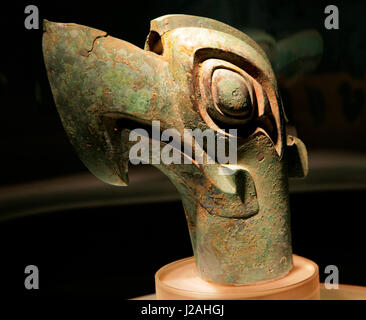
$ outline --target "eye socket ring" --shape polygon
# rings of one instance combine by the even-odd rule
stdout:
[[[208,59],[201,63],[200,67],[198,80],[199,84],[199,89],[198,98],[203,114],[207,113],[212,120],[229,125],[240,126],[249,122],[258,114],[256,97],[251,78],[247,75],[241,69],[230,63],[219,59]]]
[[[226,136],[232,135],[225,130],[230,129],[238,129],[237,134],[242,138],[248,137],[254,133],[261,131],[271,139],[279,156],[282,151],[282,142],[281,111],[278,107],[278,101],[279,97],[274,79],[264,77],[262,73],[252,65],[234,55],[229,57],[225,52],[220,53],[207,50],[197,54],[194,63],[192,87],[192,96],[193,102],[206,125],[210,128]],[[233,78],[241,79],[233,81],[237,88],[226,88],[225,84],[221,85],[219,78],[227,78],[233,80]],[[236,89],[240,90],[241,97],[238,97],[237,101],[233,100],[230,96]],[[220,77],[221,70],[224,70],[224,77]],[[218,75],[214,75],[216,71],[219,71]],[[229,97],[228,101],[225,97]]]

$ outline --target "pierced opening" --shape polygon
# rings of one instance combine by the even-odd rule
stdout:
[[[150,32],[147,39],[147,44],[146,49],[149,51],[151,51],[159,55],[162,55],[163,53],[163,47],[160,35],[156,32],[154,31],[150,31]]]

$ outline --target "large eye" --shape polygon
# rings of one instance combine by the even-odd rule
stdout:
[[[206,49],[202,49],[196,54],[194,62],[193,95],[195,105],[199,112],[204,122],[211,128],[227,136],[230,136],[226,129],[237,129],[237,133],[238,137],[245,138],[258,131],[265,133],[272,141],[279,155],[281,152],[281,134],[278,103],[278,96],[276,90],[274,78],[266,78],[264,73],[246,60],[234,55],[228,54],[224,52]]]
[[[213,122],[219,127],[238,127],[253,121],[258,112],[258,108],[256,94],[253,83],[253,79],[241,69],[230,63],[219,59],[207,59],[200,64],[199,71],[196,78],[198,86],[196,93],[197,95],[199,108],[201,109],[201,114],[207,124]]]
[[[214,105],[217,111],[223,115],[231,117],[238,117],[242,118],[251,116],[253,109],[252,97],[250,91],[251,91],[246,80],[238,73],[227,69],[216,69],[213,73],[211,86]]]

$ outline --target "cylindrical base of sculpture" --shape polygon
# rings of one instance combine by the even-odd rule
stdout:
[[[318,266],[313,262],[305,258],[293,254],[293,268],[287,275],[279,279],[254,284],[237,286],[218,284],[201,279],[197,272],[195,262],[193,257],[182,259],[169,264],[159,269],[155,276],[156,295],[159,300],[247,300],[253,299],[260,300],[271,300],[275,299],[286,300],[313,300],[320,299],[320,287]]]

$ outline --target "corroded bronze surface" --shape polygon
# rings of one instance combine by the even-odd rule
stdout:
[[[175,128],[183,138],[185,129],[211,129],[224,135],[227,141],[230,135],[222,129],[233,128],[238,129],[237,163],[228,165],[218,163],[168,164],[154,164],[171,179],[182,197],[198,271],[202,278],[216,282],[239,285],[278,278],[288,273],[292,265],[288,194],[288,175],[305,176],[307,171],[307,157],[305,147],[297,137],[286,136],[284,115],[274,75],[267,57],[256,43],[240,31],[212,19],[181,15],[170,15],[153,20],[144,50],[124,41],[108,36],[105,32],[75,24],[44,22],[43,51],[49,79],[57,107],[65,129],[80,157],[93,174],[106,182],[117,185],[127,185],[129,151],[135,142],[128,141],[130,129],[151,127],[152,121],[160,121],[161,130]],[[222,175],[222,168],[230,169],[231,175]],[[182,153],[183,158],[189,155]]]

